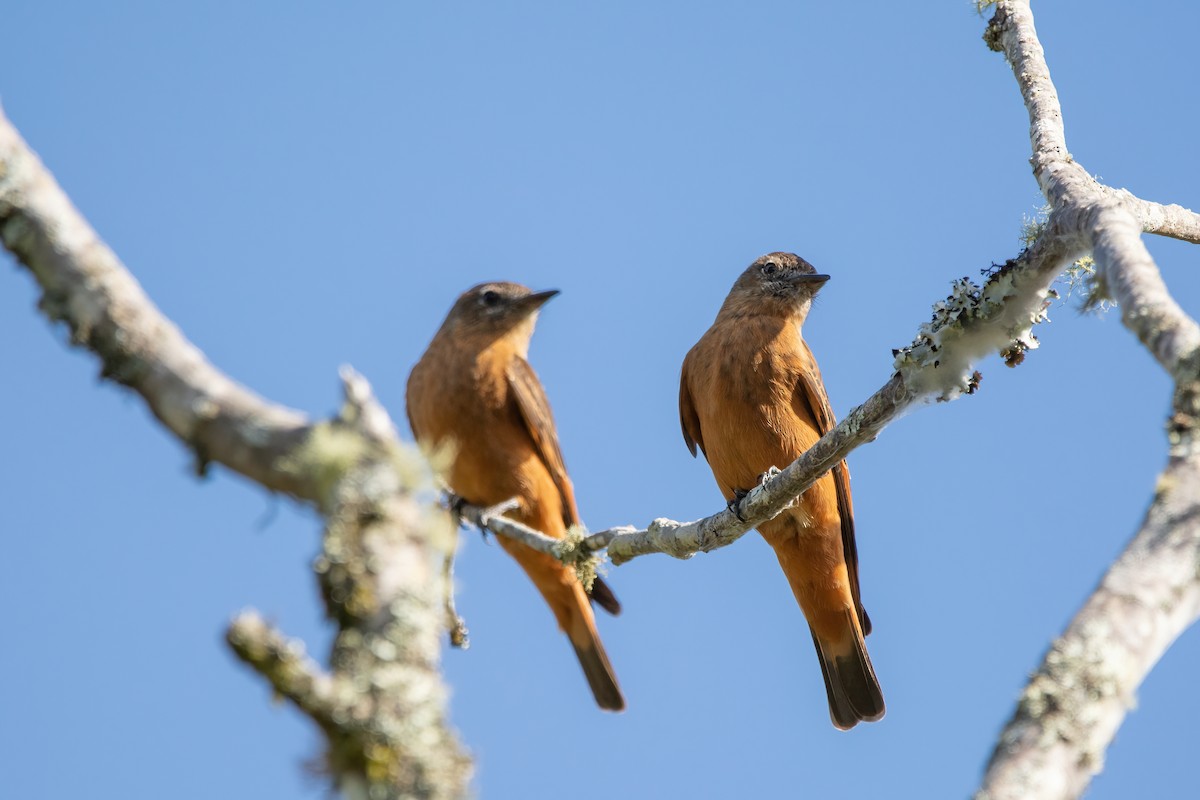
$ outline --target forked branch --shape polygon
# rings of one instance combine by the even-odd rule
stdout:
[[[1028,108],[1035,174],[1051,207],[1050,220],[1074,230],[1094,253],[1097,273],[1095,289],[1121,306],[1122,320],[1175,380],[1174,413],[1168,423],[1170,448],[1167,467],[1139,532],[1042,661],[1000,737],[977,795],[980,800],[1058,800],[1079,797],[1102,767],[1105,752],[1132,703],[1134,692],[1177,636],[1200,616],[1200,453],[1195,446],[1196,421],[1200,418],[1200,329],[1173,300],[1140,236],[1144,230],[1190,241],[1200,240],[1197,215],[1178,206],[1162,206],[1098,184],[1067,152],[1061,112],[1027,0],[1001,0],[996,6],[984,40],[1007,57]]]
[[[465,794],[470,765],[447,721],[445,690],[439,668],[442,623],[440,554],[448,550],[452,538],[443,514],[433,518],[415,493],[423,470],[402,448],[391,421],[363,378],[347,370],[342,375],[346,401],[341,413],[330,421],[310,421],[297,411],[267,402],[216,369],[152,303],[110,249],[97,236],[6,118],[0,113],[0,240],[42,287],[40,307],[51,321],[66,323],[75,342],[98,355],[103,376],[137,391],[157,418],[195,454],[198,471],[216,461],[274,491],[283,492],[319,508],[327,522],[318,578],[330,613],[339,626],[328,673],[304,656],[303,649],[248,611],[231,624],[227,639],[237,654],[322,728],[328,741],[327,765],[339,789],[376,798],[458,798]]]

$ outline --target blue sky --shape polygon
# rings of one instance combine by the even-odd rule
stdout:
[[[530,357],[549,391],[582,514],[591,527],[701,517],[722,507],[706,465],[689,457],[677,425],[677,368],[742,268],[763,252],[792,249],[832,276],[805,328],[839,416],[888,379],[892,348],[905,345],[953,280],[1015,255],[1021,221],[1041,204],[1029,170],[1027,119],[1009,68],[979,40],[984,24],[967,2],[941,3],[291,3],[24,3],[6,9],[0,97],[9,116],[155,301],[221,368],[268,397],[319,416],[338,406],[337,366],[352,363],[401,422],[405,378],[458,292],[484,279],[507,279],[564,291],[543,312]],[[548,613],[511,560],[472,532],[463,533],[459,600],[474,646],[445,656],[454,721],[478,759],[477,790],[488,798],[728,796],[962,797],[972,790],[1026,676],[1139,523],[1164,460],[1169,381],[1112,315],[1081,316],[1067,303],[1038,332],[1044,346],[1013,371],[990,358],[979,395],[911,414],[851,457],[864,599],[876,626],[868,644],[889,705],[886,720],[842,734],[831,727],[811,639],[770,552],[757,536],[688,563],[648,556],[609,573],[627,612],[600,624],[631,708],[621,716],[600,714]],[[33,282],[5,256],[0,329],[7,387],[0,395],[0,526],[6,545],[0,600],[8,611],[0,673],[0,785],[19,798],[100,797],[323,797],[322,783],[302,767],[320,748],[315,730],[229,655],[221,639],[229,617],[252,605],[322,655],[329,643],[309,565],[319,545],[319,519],[219,469],[203,482],[190,476],[187,452],[152,423],[140,399],[97,381],[97,363],[36,314]],[[1149,199],[1199,206],[1194,89],[1200,9],[1188,2],[1098,2],[1035,3],[1034,12],[1064,108],[1069,148],[1090,172]],[[1200,636],[1188,631],[1145,683],[1089,797],[1170,796],[1192,782]],[[1179,302],[1195,314],[1200,280],[1187,245],[1148,242]]]

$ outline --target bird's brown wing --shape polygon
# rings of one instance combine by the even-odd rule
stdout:
[[[507,373],[509,387],[539,455],[559,491],[563,508],[563,520],[568,527],[581,524],[573,490],[573,485],[567,473],[548,400],[540,381],[530,365],[525,359],[518,357],[513,359]],[[598,576],[594,581],[590,594],[591,598],[609,613],[615,615],[620,613],[621,605],[609,586]]]
[[[415,439],[419,442],[420,438],[415,420],[413,414],[412,406],[414,401],[412,385],[413,381],[413,375],[420,367],[420,361],[410,373],[406,386],[405,407],[406,416],[411,430]]]
[[[518,357],[512,359],[507,375],[509,387],[539,455],[559,491],[562,501],[564,522],[568,527],[579,523],[579,516],[573,492],[573,487],[567,473],[547,396],[535,372],[525,359]]]
[[[858,611],[860,624],[864,635],[871,633],[871,622],[861,602],[858,571],[858,559],[855,535],[852,498],[850,488],[848,467],[844,459],[832,469],[836,492],[844,555],[850,580],[852,596]],[[794,402],[807,409],[817,424],[819,433],[823,436],[835,427],[836,420],[828,399],[815,358],[808,351],[807,368],[801,375],[794,394]],[[808,350],[806,343],[801,345]]]
[[[682,431],[687,446],[693,457],[697,454],[697,446],[707,456],[702,439],[699,418],[693,403],[688,383],[688,364],[691,353],[685,359],[681,370],[679,396],[679,408]]]

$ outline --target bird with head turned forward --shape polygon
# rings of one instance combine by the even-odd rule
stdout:
[[[757,259],[737,279],[709,329],[685,357],[681,373],[679,406],[684,438],[691,452],[702,451],[724,496],[734,505],[772,467],[786,467],[836,425],[815,358],[800,332],[816,295],[828,278],[795,254],[776,252]],[[815,482],[792,507],[757,527],[775,554],[811,630],[827,692],[831,720],[840,730],[884,717],[883,696],[864,642],[872,626],[860,598],[852,500],[847,466],[843,461]]]
[[[451,454],[442,477],[454,493],[472,505],[488,507],[516,498],[518,506],[506,515],[549,536],[561,539],[580,519],[545,390],[526,358],[539,309],[558,291],[535,292],[517,283],[496,282],[478,285],[460,296],[409,377],[406,395],[408,418],[416,439],[423,449]],[[572,646],[598,705],[607,710],[621,711],[626,704],[597,630],[590,599],[615,615],[621,607],[609,587],[597,577],[589,597],[574,571],[556,559],[505,537],[497,537],[502,547],[518,562],[544,598]]]

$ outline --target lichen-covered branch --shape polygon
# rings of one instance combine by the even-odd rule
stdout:
[[[1026,800],[1078,798],[1104,766],[1104,753],[1134,702],[1134,693],[1149,672],[1182,631],[1200,615],[1200,590],[1196,576],[1200,542],[1200,506],[1197,502],[1197,488],[1200,484],[1200,459],[1194,455],[1172,459],[1159,479],[1159,490],[1136,537],[1110,569],[1064,633],[1053,644],[1021,695],[1016,711],[1001,735],[976,800]]]
[[[935,304],[933,318],[920,329],[913,343],[894,352],[896,372],[881,389],[848,413],[844,419],[796,461],[769,475],[736,505],[690,523],[659,517],[645,528],[619,527],[592,534],[564,554],[563,543],[502,516],[503,509],[463,508],[465,518],[501,536],[509,537],[578,567],[593,553],[605,549],[612,562],[618,565],[645,554],[660,553],[683,559],[732,544],[749,530],[779,514],[818,479],[860,445],[872,441],[884,427],[920,401],[947,401],[976,390],[980,376],[973,366],[986,355],[999,352],[1011,367],[1021,362],[1026,351],[1038,345],[1031,328],[1044,319],[1051,284],[1066,264],[1081,255],[1081,238],[1051,221],[1021,254],[993,272],[980,287],[964,278],[954,283],[954,294]]]
[[[100,358],[102,376],[127,386],[140,394],[160,421],[195,453],[198,470],[215,460],[271,489],[310,499],[317,493],[306,470],[278,470],[278,458],[293,452],[306,434],[307,422],[299,412],[263,400],[213,367],[193,344],[155,307],[132,276],[86,222],[6,117],[0,112],[0,241],[31,272],[43,290],[39,307],[50,320],[68,325],[73,343],[87,347]]]
[[[606,542],[608,555],[614,564],[621,564],[639,556],[657,552],[683,558],[729,545],[757,525],[774,517],[794,502],[797,497],[859,445],[873,440],[884,427],[918,400],[919,395],[907,385],[904,378],[898,373],[865,402],[850,412],[838,425],[798,459],[754,488],[734,509],[728,508],[698,521],[686,523],[657,518],[646,530],[616,531],[597,534],[593,541],[584,540],[589,547]]]
[[[332,724],[338,707],[333,680],[317,663],[307,656],[303,642],[288,638],[251,609],[236,616],[229,626],[226,637],[235,654],[262,675],[278,693],[298,706],[322,728]]]
[[[303,649],[248,611],[233,621],[227,637],[234,652],[319,725],[328,740],[327,763],[335,784],[347,797],[446,799],[464,797],[471,766],[447,721],[446,694],[440,671],[444,555],[452,550],[452,535],[445,515],[432,509],[419,458],[402,448],[389,416],[373,396],[366,381],[348,369],[342,372],[346,401],[340,415],[329,421],[311,421],[298,412],[266,401],[221,373],[157,310],[128,271],[89,226],[6,118],[0,113],[0,240],[43,289],[40,307],[50,320],[68,325],[74,342],[99,356],[102,375],[138,392],[158,419],[195,453],[199,469],[216,461],[274,491],[284,492],[318,507],[327,523],[317,570],[322,593],[338,629],[328,672],[303,655]]]
[[[1175,380],[1174,412],[1168,423],[1169,460],[1140,531],[1047,654],[1027,686],[991,757],[977,799],[982,800],[1060,800],[1079,797],[1102,767],[1105,752],[1131,705],[1136,688],[1179,634],[1200,616],[1200,452],[1194,443],[1200,411],[1200,328],[1173,300],[1139,234],[1146,231],[1191,241],[1200,241],[1200,222],[1195,214],[1179,206],[1161,206],[1099,184],[1067,153],[1061,112],[1027,0],[1000,0],[984,37],[989,46],[1006,54],[1029,112],[1034,172],[1051,207],[1049,224],[1075,234],[1094,255],[1096,267],[1095,293],[1118,301],[1123,321]]]
[[[505,509],[501,507],[485,509],[467,505],[459,507],[465,521],[560,559],[569,565],[576,566],[598,551],[606,549],[608,557],[618,565],[643,555],[661,553],[682,559],[730,545],[750,530],[780,513],[820,477],[860,444],[872,441],[881,429],[918,399],[918,395],[907,388],[902,377],[898,374],[861,406],[851,411],[841,423],[786,469],[775,471],[743,498],[736,508],[726,508],[709,517],[684,523],[664,518],[655,519],[645,530],[632,527],[613,528],[586,536],[578,546],[564,553],[562,540],[550,537],[502,515]]]
[[[323,552],[316,565],[327,610],[339,627],[330,662],[335,678],[342,687],[336,730],[326,730],[332,774],[367,779],[372,797],[449,799],[463,796],[470,764],[446,722],[447,691],[441,676],[441,648],[445,629],[441,578],[443,555],[453,550],[455,532],[448,515],[431,504],[418,502],[404,482],[406,467],[396,468],[397,456],[383,449],[337,483],[327,512]]]

